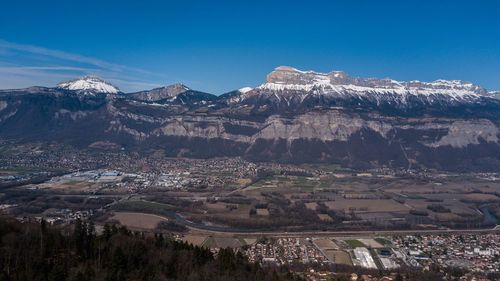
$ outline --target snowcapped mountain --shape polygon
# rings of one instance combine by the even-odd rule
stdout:
[[[349,167],[362,168],[384,167],[427,168],[462,171],[500,171],[500,101],[498,92],[490,92],[469,82],[440,80],[428,82],[352,77],[340,71],[325,73],[302,71],[288,67],[279,67],[269,74],[265,83],[255,88],[246,87],[218,96],[190,89],[181,83],[134,93],[122,93],[115,87],[96,77],[86,77],[59,84],[57,88],[37,87],[14,90],[0,90],[0,138],[20,142],[59,142],[81,148],[93,148],[95,143],[110,143],[140,151],[163,149],[168,157],[201,157],[240,156],[251,160],[305,163],[335,163]]]
[[[481,95],[487,93],[485,89],[471,83],[458,80],[438,80],[431,82],[411,81],[407,82],[390,79],[362,78],[352,77],[341,71],[333,71],[329,73],[319,73],[312,71],[301,71],[291,67],[282,66],[277,68],[267,76],[267,82],[259,87],[259,89],[275,90],[294,90],[327,94],[342,94],[346,91],[351,91],[357,94],[367,95],[375,93],[394,93],[402,96],[407,95],[428,95],[445,94],[455,97],[472,96]]]
[[[59,83],[57,86],[59,88],[68,90],[77,91],[81,93],[92,94],[99,93],[112,94],[116,94],[121,91],[115,86],[105,81],[98,77],[94,76],[87,76],[68,81]]]
[[[277,68],[267,76],[267,81],[258,87],[241,93],[239,98],[233,98],[234,102],[245,102],[245,100],[258,101],[283,107],[296,107],[304,104],[334,106],[345,104],[369,104],[375,106],[391,105],[400,108],[448,103],[452,104],[474,102],[488,95],[484,88],[468,82],[457,80],[437,80],[432,82],[410,81],[398,81],[391,79],[362,78],[352,77],[341,71],[333,71],[329,73],[320,73],[312,71],[303,71],[290,67],[282,66]]]

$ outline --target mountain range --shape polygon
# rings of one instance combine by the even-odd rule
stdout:
[[[161,149],[170,157],[199,157],[240,156],[250,160],[298,163],[333,163],[361,169],[378,167],[472,171],[498,171],[500,166],[500,93],[487,90],[473,83],[457,80],[439,80],[428,82],[352,77],[341,71],[322,73],[311,71],[301,71],[291,67],[278,67],[268,75],[264,84],[254,88],[247,87],[217,96],[191,89],[182,83],[133,93],[123,93],[115,86],[97,77],[89,76],[61,83],[54,87],[32,87],[24,89],[0,90],[0,139],[21,143],[33,142],[64,143],[79,148],[101,149],[116,148],[144,152]]]

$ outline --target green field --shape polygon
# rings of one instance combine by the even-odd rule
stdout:
[[[357,240],[353,239],[349,240],[344,240],[344,242],[352,248],[362,247],[366,247],[366,245],[365,245],[361,242]]]
[[[378,238],[373,239],[380,244],[385,246],[388,245],[392,245],[391,241],[387,240],[389,239],[381,238],[380,237]]]

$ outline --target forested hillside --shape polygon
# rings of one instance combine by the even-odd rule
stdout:
[[[123,227],[106,226],[102,235],[96,235],[93,225],[77,221],[71,230],[50,227],[44,222],[37,224],[22,223],[0,219],[0,280],[47,280],[54,281],[73,280],[77,281],[96,280],[116,281],[127,280],[300,280],[284,269],[274,268],[263,268],[256,264],[251,264],[240,254],[234,254],[232,250],[222,250],[215,258],[209,250],[173,240],[160,235],[148,236],[130,231]]]

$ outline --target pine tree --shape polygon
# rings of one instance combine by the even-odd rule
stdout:
[[[113,233],[112,234],[112,230],[109,224],[106,223],[104,226],[103,233],[103,235],[106,241],[108,241],[111,237]]]

